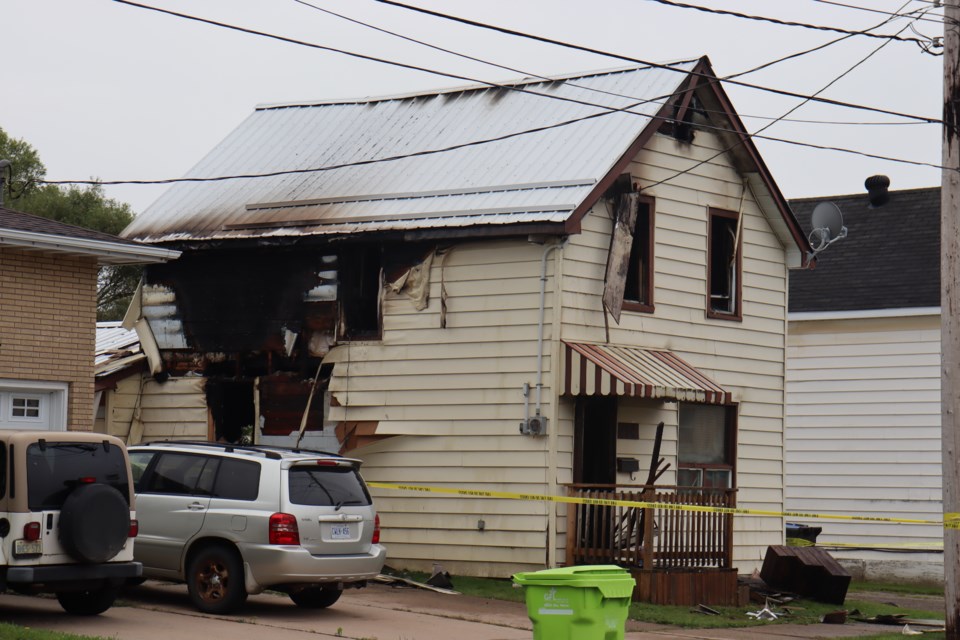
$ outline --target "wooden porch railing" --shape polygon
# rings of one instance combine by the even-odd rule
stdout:
[[[640,509],[631,507],[582,504],[570,504],[568,508],[567,547],[567,564],[615,564],[626,568],[665,569],[732,568],[733,514],[685,511],[657,507]],[[706,489],[668,486],[568,485],[568,496],[575,497],[635,501],[715,507],[735,507],[735,489]]]

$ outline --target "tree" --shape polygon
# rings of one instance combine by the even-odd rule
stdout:
[[[11,208],[61,222],[115,235],[120,233],[133,219],[134,215],[128,204],[106,197],[99,185],[86,187],[47,185],[39,183],[46,176],[46,170],[36,150],[26,141],[12,138],[0,127],[0,159],[9,159],[12,164],[12,177],[9,197],[3,200]],[[116,320],[122,317],[140,279],[142,270],[139,266],[102,266],[98,276],[98,320]]]

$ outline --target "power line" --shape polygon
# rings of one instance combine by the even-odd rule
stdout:
[[[94,184],[98,185],[169,184],[183,182],[209,182],[239,179],[248,179],[317,172],[349,167],[366,165],[446,152],[477,145],[490,143],[569,125],[616,112],[622,112],[654,119],[657,117],[630,111],[635,105],[620,109],[574,100],[570,101],[605,109],[605,111],[553,124],[515,132],[492,138],[476,140],[447,147],[385,157],[313,168],[201,178],[181,178],[150,180],[62,180],[58,181],[46,180],[36,181],[43,184]],[[938,168],[943,168],[934,164],[871,154],[855,150],[824,146],[772,137],[755,135],[754,138],[763,139],[812,148],[842,152],[889,161]],[[292,39],[225,24],[213,21],[123,0],[113,0],[121,3],[189,19],[294,43],[301,43]],[[514,90],[519,88],[480,81],[480,84]],[[309,43],[301,44],[326,50],[339,51],[331,47]],[[730,132],[740,135],[739,131],[701,125],[705,128]],[[361,54],[353,54],[365,59],[379,61],[379,59]],[[391,61],[383,61],[409,68],[413,66]],[[535,95],[560,98],[552,95],[526,91]],[[443,75],[454,75],[430,70],[426,71]],[[659,67],[679,71],[665,65],[655,65]],[[718,79],[702,74],[698,74],[714,81]],[[473,80],[463,76],[453,76],[462,79]],[[811,95],[810,100],[817,99]]]
[[[690,167],[646,187],[648,189],[675,179],[720,156],[730,152],[737,147],[743,144],[743,138],[726,149],[720,151],[706,159],[696,163]],[[872,57],[889,44],[893,40],[887,40],[818,90],[814,95],[821,93],[849,74]],[[774,120],[747,137],[754,138],[777,123],[780,120]],[[787,111],[782,117],[788,116],[810,101],[805,99]],[[912,25],[908,23],[897,33],[899,34]],[[907,0],[900,10],[907,7],[912,0]]]
[[[886,15],[896,17],[902,17],[904,14],[890,12],[882,10],[830,0],[810,0],[814,2],[867,12]],[[923,21],[939,24],[943,24],[945,16],[938,14],[929,14],[935,16],[934,18],[924,16],[916,19]],[[927,9],[931,11],[934,7]]]
[[[521,86],[498,83],[463,75],[428,68],[327,46],[260,31],[148,5],[141,4],[130,0],[113,0],[114,2],[186,19],[227,29],[307,47],[341,54],[360,59],[464,81],[492,88],[535,95],[546,98],[602,109],[611,113],[616,112],[630,113],[643,116],[631,110],[646,103],[660,103],[656,101],[672,97],[675,93],[648,99],[639,99],[636,103],[623,107],[613,107],[575,98],[533,91]],[[658,68],[677,70],[668,65],[658,65]]]
[[[251,179],[273,177],[288,175],[314,173],[401,160],[411,158],[438,154],[500,141],[571,125],[588,120],[609,115],[607,111],[535,128],[514,132],[491,138],[475,140],[450,146],[384,157],[303,169],[296,169],[259,173],[253,173],[206,177],[158,179],[154,180],[35,180],[34,183],[61,185],[75,184],[108,186],[123,185],[157,185],[166,184],[216,182],[240,179]],[[748,137],[815,149],[846,153],[874,159],[939,169],[945,168],[937,164],[879,155],[856,150],[822,145],[755,134],[744,134]],[[658,118],[650,116],[651,121]],[[739,133],[731,130],[724,130],[734,133]]]
[[[373,0],[380,3],[436,17],[502,33],[593,54],[621,60],[650,67],[685,73],[666,64],[657,63],[615,53],[532,34],[439,12],[393,0]],[[909,114],[873,107],[808,95],[754,84],[737,80],[729,80],[728,84],[764,91],[784,96],[815,101],[820,103],[884,114],[922,122],[942,124],[942,120],[934,118]],[[715,79],[707,74],[697,73],[700,77],[710,80]]]
[[[303,0],[292,0],[297,3],[307,7],[363,27],[454,56],[548,82],[552,82],[555,79],[532,72],[505,65],[440,46],[348,16]],[[766,120],[774,120],[808,124],[849,125],[870,125],[875,126],[931,124],[912,122],[858,122],[788,119],[739,113],[739,117]],[[828,46],[852,36],[844,36],[813,49],[783,57],[747,71],[710,81],[723,81],[730,77],[738,77],[772,65]],[[642,100],[634,96],[595,88],[567,80],[566,85],[573,87],[605,95],[633,100]],[[666,104],[655,99],[649,102]],[[714,113],[714,110],[704,109],[705,112]],[[887,24],[888,20],[877,26]],[[676,95],[672,93],[667,99]]]
[[[728,82],[735,78],[767,68],[780,62],[792,59],[818,51],[853,37],[852,35],[844,35],[840,37],[808,49],[785,56],[780,58],[754,67],[745,71],[729,75],[722,79]],[[866,31],[871,31],[885,25],[899,17],[904,17],[897,13],[891,13],[889,17],[876,25],[867,28]],[[928,8],[924,10],[918,11],[922,14],[933,9]],[[909,2],[902,7],[905,8]]]
[[[309,42],[229,24],[127,0],[112,0],[118,3],[203,23],[218,27],[316,49],[338,53],[356,58],[423,72],[497,88],[524,91],[519,88],[395,61]],[[561,42],[537,36],[473,21],[389,0],[375,0],[378,2],[468,24],[601,55],[633,62],[648,67],[687,74],[688,72],[675,68],[669,64],[656,63]],[[923,122],[942,123],[941,120],[817,97],[731,80],[730,84],[771,92],[779,95],[812,100],[823,103],[890,115]],[[716,77],[701,73],[695,74],[710,81],[716,81]],[[556,97],[559,99],[597,106],[602,106],[566,98]],[[553,98],[553,94],[538,94]]]
[[[723,15],[745,19],[766,22],[784,26],[798,27],[802,28],[876,38],[906,42],[912,42],[923,45],[925,41],[915,38],[905,38],[898,35],[886,35],[822,25],[817,25],[743,13],[734,11],[719,9],[684,3],[673,0],[646,0],[648,1],[678,8],[690,9],[712,14]]]

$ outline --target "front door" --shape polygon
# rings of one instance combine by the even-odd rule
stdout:
[[[616,484],[617,407],[617,397],[586,396],[577,398],[576,404],[574,478],[575,484]]]

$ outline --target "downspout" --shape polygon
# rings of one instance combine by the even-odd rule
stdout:
[[[542,409],[543,365],[543,344],[545,328],[545,302],[547,271],[547,258],[555,250],[565,246],[566,241],[544,248],[541,260],[540,293],[539,307],[536,394],[535,416],[541,419]],[[557,425],[558,416],[557,401],[551,402],[553,429],[547,428],[547,475],[546,482],[548,495],[553,495],[556,485]],[[547,538],[545,566],[551,567],[556,565],[557,510],[555,501],[548,501],[547,506]],[[553,343],[556,344],[558,319],[557,304],[560,274],[558,265],[555,269],[554,279],[553,332]],[[556,372],[556,361],[555,356],[552,360],[552,372]],[[552,356],[556,354],[557,349],[552,349]]]
[[[543,365],[543,347],[545,316],[545,290],[547,277],[546,273],[547,269],[547,257],[551,252],[564,246],[565,242],[545,247],[541,260],[541,267],[539,301],[538,339],[537,360],[536,397],[535,417],[540,418],[542,409]]]

